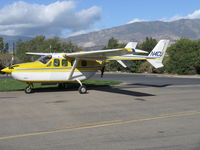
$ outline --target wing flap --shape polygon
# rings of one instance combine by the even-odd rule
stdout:
[[[128,54],[129,55],[116,56],[108,57],[107,60],[140,60],[155,59],[159,57],[152,57],[140,55],[136,55]]]

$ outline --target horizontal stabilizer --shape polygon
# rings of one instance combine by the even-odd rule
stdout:
[[[129,48],[132,49],[132,52],[141,53],[149,53],[143,50],[137,49],[136,50],[137,42],[129,42],[125,47],[125,48]]]
[[[148,53],[148,52],[143,50],[137,49],[135,49],[135,52],[138,53]]]
[[[137,42],[130,42],[124,47],[127,48],[131,48],[135,49],[137,45]]]

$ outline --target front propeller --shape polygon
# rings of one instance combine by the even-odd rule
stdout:
[[[13,69],[14,56],[13,55],[8,66],[0,69],[3,69],[1,70],[0,71],[3,75],[4,73],[11,74]]]

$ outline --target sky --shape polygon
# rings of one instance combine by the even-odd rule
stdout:
[[[28,36],[45,35],[50,37],[53,36],[57,36],[66,37],[79,34],[113,27],[130,23],[144,21],[172,21],[180,19],[191,19],[200,18],[200,0],[168,0],[164,1],[160,0],[95,0],[20,0],[22,1],[14,0],[0,0],[0,35],[19,35]]]

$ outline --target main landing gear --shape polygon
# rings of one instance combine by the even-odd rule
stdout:
[[[80,80],[76,80],[80,85],[80,87],[78,89],[79,93],[82,94],[86,94],[87,93],[87,89],[85,85],[82,84]],[[24,90],[26,94],[34,93],[33,92],[33,87],[34,89],[33,83],[27,83],[28,85]],[[60,87],[63,88],[65,87],[66,89],[66,85],[64,84],[59,84]]]
[[[86,94],[87,93],[87,89],[85,85],[82,84],[80,80],[77,80],[77,81],[80,85],[79,89],[78,90],[80,94]]]
[[[28,86],[24,89],[26,90],[24,90],[26,94],[29,94],[33,92],[33,86],[34,88],[33,83],[28,83]]]
[[[86,86],[83,85],[78,88],[80,89],[78,89],[80,94],[84,94],[88,92],[87,91]]]

